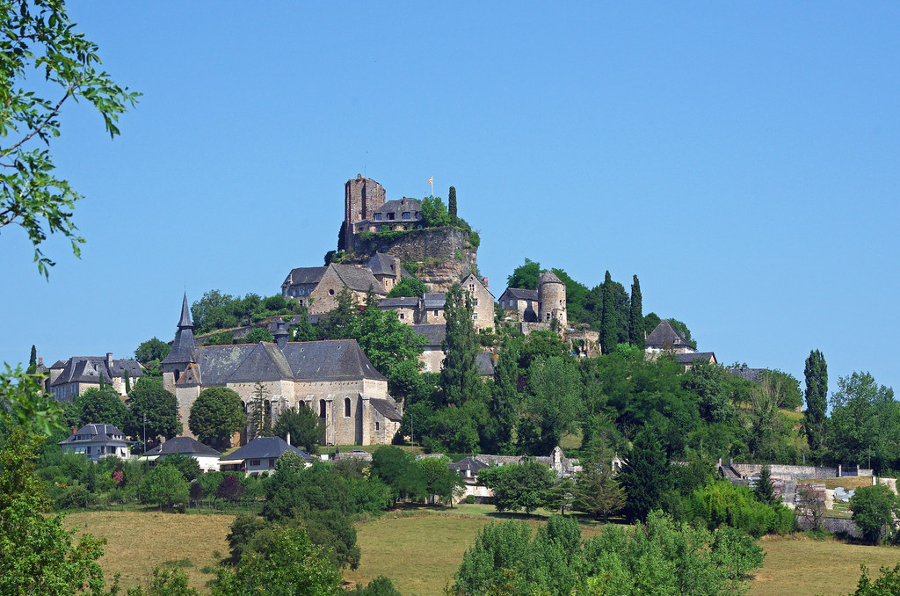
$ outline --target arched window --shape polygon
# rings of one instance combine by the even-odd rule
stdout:
[[[319,405],[320,407],[320,412],[319,416],[322,418],[326,418],[326,402],[324,399],[320,399]]]
[[[344,403],[344,416],[349,418],[351,415],[351,402],[350,398],[345,398]]]

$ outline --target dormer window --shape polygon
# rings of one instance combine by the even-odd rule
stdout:
[[[402,214],[402,218],[405,219],[410,219],[410,212],[403,212]]]
[[[395,214],[393,213],[388,213],[388,219],[390,220],[394,220],[395,218]]]
[[[382,220],[382,213],[376,213],[375,216],[375,220],[379,221]]]

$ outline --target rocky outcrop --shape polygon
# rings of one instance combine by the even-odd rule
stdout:
[[[458,283],[470,273],[477,273],[477,249],[469,243],[469,232],[450,226],[446,227],[379,234],[365,240],[359,239],[353,261],[364,265],[375,252],[387,253],[398,257],[407,269],[427,285],[430,291],[441,292]]]

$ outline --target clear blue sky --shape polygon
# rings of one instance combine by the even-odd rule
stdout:
[[[69,14],[99,46],[105,67],[118,82],[144,94],[139,106],[121,118],[122,136],[110,142],[98,117],[82,104],[66,106],[62,135],[52,146],[60,172],[85,196],[74,218],[87,242],[78,261],[63,242],[49,242],[45,253],[58,260],[48,283],[36,272],[25,234],[7,226],[0,235],[0,300],[6,320],[0,338],[0,362],[26,362],[34,343],[47,364],[76,355],[130,356],[141,340],[173,337],[184,289],[192,302],[208,290],[273,295],[292,267],[320,265],[325,252],[334,248],[343,212],[343,182],[361,172],[384,184],[389,198],[426,196],[431,175],[439,197],[456,185],[460,214],[481,231],[480,268],[498,297],[510,272],[527,258],[562,269],[590,287],[602,282],[606,269],[627,288],[634,273],[640,277],[645,311],[686,321],[702,350],[713,350],[721,362],[782,369],[802,379],[804,361],[813,347],[824,351],[833,389],[838,376],[868,369],[880,383],[900,388],[897,360],[898,234],[900,168],[900,4],[895,2],[613,3],[376,3],[72,2]]]

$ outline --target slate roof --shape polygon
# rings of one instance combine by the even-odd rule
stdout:
[[[191,456],[221,457],[220,452],[190,437],[180,436],[167,440],[160,445],[144,453],[144,456],[160,456],[180,454]]]
[[[401,264],[399,272],[393,271],[394,259],[393,255],[377,252],[369,261],[366,267],[369,270],[375,275],[395,275],[398,273],[403,277],[412,277]]]
[[[476,355],[475,363],[479,373],[483,376],[493,376],[494,372],[494,367],[492,354],[488,352],[482,351]]]
[[[540,274],[539,279],[539,284],[548,283],[563,283],[558,277],[557,275],[550,270],[547,270]]]
[[[109,383],[114,378],[122,378],[127,369],[130,378],[134,380],[144,375],[144,369],[137,360],[123,359],[113,359],[111,368],[108,364],[106,357],[92,357],[77,356],[69,359],[65,364],[62,371],[57,378],[51,385],[53,387],[75,382],[92,383],[99,383],[101,372],[105,382]],[[55,363],[53,368],[58,368]]]
[[[337,275],[343,284],[351,290],[359,292],[368,292],[370,287],[375,294],[385,295],[387,293],[380,282],[374,276],[372,272],[367,269],[355,265],[339,264],[331,264],[330,266]]]
[[[185,293],[181,316],[178,325],[178,329],[170,351],[160,364],[179,363],[185,363],[194,361],[194,350],[196,346],[196,341],[193,332],[193,325],[190,316],[186,295]]]
[[[395,298],[387,298],[379,300],[379,307],[383,309],[396,308],[401,308],[403,307],[417,309],[419,299],[415,297],[397,297]]]
[[[446,325],[442,324],[419,324],[417,325],[412,325],[413,329],[418,335],[422,335],[426,337],[427,341],[425,345],[426,348],[433,348],[442,349],[442,343],[446,335]]]
[[[729,373],[740,377],[741,379],[756,382],[757,378],[764,372],[770,370],[766,368],[749,368],[745,362],[740,368],[728,368],[724,370]]]
[[[325,340],[312,342],[291,342],[286,344],[283,353],[293,372],[294,378],[316,380],[349,380],[362,378],[374,380],[386,381],[386,378],[377,371],[365,355],[355,340]]]
[[[647,347],[659,348],[678,347],[684,346],[691,347],[687,341],[671,324],[667,319],[663,319],[655,329],[648,336],[645,343]]]
[[[390,400],[378,398],[374,398],[369,400],[374,409],[390,420],[397,421],[399,422],[402,419],[402,415],[396,406],[397,405]]]
[[[110,424],[87,424],[79,429],[64,440],[59,442],[60,445],[72,445],[101,442],[116,442],[126,446],[129,443],[124,438],[123,432],[115,426]],[[86,436],[90,437],[86,439],[76,439],[77,436]],[[112,438],[115,436],[119,438]]]
[[[536,302],[538,301],[538,291],[534,290],[515,288],[507,288],[501,296],[499,300],[509,299],[524,300],[528,300]]]
[[[307,460],[313,459],[306,451],[296,448],[290,445],[283,439],[279,437],[260,437],[251,441],[246,445],[227,455],[221,457],[222,461],[277,458],[285,452],[291,450]]]
[[[373,213],[395,213],[395,219],[390,221],[416,221],[414,214],[416,212],[421,212],[421,204],[417,199],[405,198],[403,199],[396,199],[387,201],[380,207],[376,209]],[[410,219],[402,220],[402,212],[410,212]],[[370,220],[374,220],[374,216]]]
[[[487,464],[472,457],[467,457],[457,462],[448,464],[448,468],[462,472],[463,471],[471,471],[473,476],[477,474],[481,469],[491,467]]]
[[[281,287],[296,285],[311,284],[315,285],[319,282],[327,269],[326,265],[319,267],[304,267],[292,269],[289,273]]]
[[[699,359],[705,362],[716,362],[715,356],[714,352],[692,352],[688,353],[680,353],[675,355],[677,361],[682,364],[692,364],[695,360]]]
[[[444,309],[446,302],[446,295],[443,293],[426,293],[423,297],[424,308],[429,309]]]

